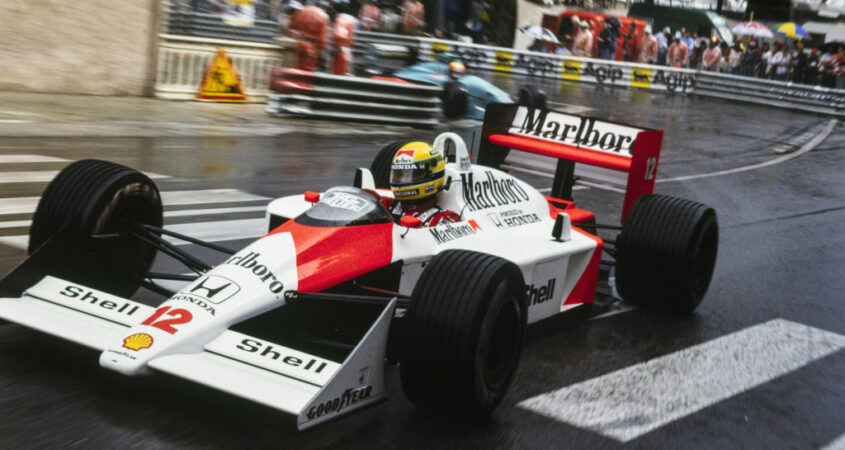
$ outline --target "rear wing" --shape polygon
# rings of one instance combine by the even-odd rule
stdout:
[[[572,187],[578,185],[623,194],[622,223],[636,200],[641,196],[653,192],[663,135],[663,131],[635,127],[557,111],[510,104],[489,104],[486,111],[478,160],[479,164],[554,180],[550,196],[572,201]]]

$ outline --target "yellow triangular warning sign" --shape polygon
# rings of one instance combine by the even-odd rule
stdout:
[[[246,98],[244,90],[240,79],[231,60],[226,53],[224,49],[218,48],[217,53],[206,71],[204,75],[198,92],[196,98],[200,100],[232,102],[245,102]]]

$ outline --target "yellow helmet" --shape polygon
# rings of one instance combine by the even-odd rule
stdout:
[[[411,142],[401,147],[394,156],[391,167],[390,182],[394,197],[398,200],[408,202],[416,202],[428,199],[439,192],[445,181],[445,162],[442,153],[426,142]]]

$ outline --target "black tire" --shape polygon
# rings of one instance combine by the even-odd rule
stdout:
[[[62,244],[76,253],[73,281],[121,296],[129,296],[137,289],[152,263],[156,253],[156,248],[131,237],[99,240],[90,239],[93,234],[125,232],[133,223],[151,224],[160,227],[162,223],[162,207],[160,194],[155,184],[145,175],[131,168],[105,161],[81,160],[71,164],[61,171],[45,190],[39,202],[32,221],[28,250],[31,254],[52,237],[65,240]]]
[[[520,105],[530,106],[536,108],[545,109],[547,105],[547,95],[545,91],[535,86],[529,85],[525,85],[520,88],[517,99]]]
[[[467,88],[461,83],[457,81],[449,81],[444,87],[442,98],[442,107],[444,115],[451,118],[462,116],[467,111],[469,94]]]
[[[616,243],[616,287],[622,298],[633,303],[673,313],[690,314],[699,305],[707,291],[712,277],[718,250],[718,224],[715,210],[709,206],[689,200],[661,195],[646,195],[637,200],[631,210]]]
[[[527,307],[524,281],[520,270],[515,264],[498,257],[464,250],[448,250],[436,256],[423,272],[412,294],[404,323],[400,362],[400,375],[404,392],[410,401],[421,408],[460,412],[473,417],[488,416],[502,400],[507,392],[517,368],[524,338],[527,320]]]
[[[394,141],[387,144],[377,153],[370,166],[370,172],[372,173],[376,187],[384,189],[390,189],[390,171],[393,159],[396,153],[406,142],[400,141]]]

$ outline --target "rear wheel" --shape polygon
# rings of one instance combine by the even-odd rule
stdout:
[[[61,171],[47,187],[40,200],[32,221],[28,251],[33,253],[50,239],[60,239],[59,244],[72,251],[65,266],[76,282],[121,296],[130,296],[137,289],[152,263],[156,253],[156,248],[131,236],[123,236],[104,239],[93,239],[91,235],[104,234],[120,235],[138,224],[162,226],[162,206],[158,189],[146,175],[125,166],[99,160],[82,160],[71,164]]]
[[[518,98],[519,104],[536,108],[543,109],[547,108],[547,95],[545,91],[535,86],[529,85],[524,85],[519,89]]]
[[[517,368],[525,335],[527,311],[522,274],[515,264],[494,256],[462,250],[448,250],[436,256],[422,274],[412,295],[404,323],[400,363],[400,374],[404,391],[410,401],[422,408],[460,412],[479,417],[489,415],[502,400],[507,392]]]
[[[616,287],[624,300],[654,308],[688,315],[699,305],[707,291],[713,274],[718,248],[718,223],[714,209],[704,204],[684,199],[661,195],[644,195],[635,203],[617,240]]]
[[[442,96],[442,106],[445,117],[452,118],[461,116],[467,112],[469,92],[466,87],[458,81],[450,81],[444,86],[444,90]]]

